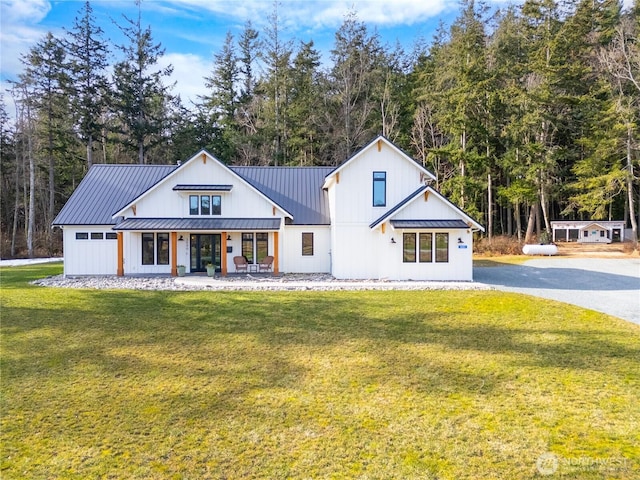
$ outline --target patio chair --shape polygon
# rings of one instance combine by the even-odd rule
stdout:
[[[258,271],[261,272],[267,272],[272,271],[272,267],[274,259],[274,257],[272,256],[265,256],[258,264]]]
[[[233,257],[233,259],[234,264],[236,273],[238,273],[244,271],[245,273],[248,272],[248,264],[247,259],[243,256],[237,256]]]

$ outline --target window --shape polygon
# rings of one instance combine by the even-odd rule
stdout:
[[[427,263],[433,261],[432,242],[433,233],[419,233],[419,262]]]
[[[117,233],[113,232],[108,232],[105,234],[105,238],[108,240],[116,240],[117,238]]]
[[[76,240],[87,240],[89,237],[87,232],[77,232],[75,236]]]
[[[219,195],[215,195],[210,198],[212,199],[211,212],[212,215],[221,215],[221,196]]]
[[[247,259],[248,263],[254,264],[253,257],[253,233],[242,233],[242,255]]]
[[[189,198],[189,203],[190,207],[189,214],[192,215],[198,215],[199,211],[198,205],[199,197],[196,195],[190,195]]]
[[[373,172],[373,206],[376,207],[382,206],[386,206],[386,172]]]
[[[256,257],[259,262],[263,260],[268,254],[268,233],[256,233]]]
[[[314,256],[314,240],[313,233],[302,233],[302,256]]]
[[[403,262],[407,263],[416,261],[416,233],[403,233]]]
[[[606,231],[602,230],[600,232],[600,237],[605,237],[605,232]]]
[[[439,263],[444,263],[448,262],[448,253],[449,233],[436,233],[436,252],[435,261]]]
[[[142,233],[142,265],[154,265],[154,233]]]
[[[91,239],[94,240],[101,240],[105,237],[104,236],[102,232],[92,232],[91,235]]]
[[[200,214],[203,215],[210,215],[210,203],[211,199],[208,195],[206,196],[200,196]]]
[[[157,265],[169,265],[169,233],[157,233]]]
[[[583,233],[583,237],[586,238],[587,238],[589,234],[588,231],[585,230]]]

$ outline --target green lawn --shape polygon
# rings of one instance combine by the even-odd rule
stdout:
[[[418,478],[461,479],[498,478],[639,478],[640,466],[640,327],[577,307],[511,294],[482,291],[370,292],[159,292],[50,289],[28,285],[28,280],[61,272],[60,264],[1,270],[1,475],[2,479],[105,478],[244,478]],[[539,463],[543,474],[558,466],[554,476],[541,477],[536,465],[539,456],[551,452],[556,456]]]

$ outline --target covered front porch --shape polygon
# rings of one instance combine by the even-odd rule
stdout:
[[[278,274],[280,262],[279,255],[280,229],[281,219],[125,219],[116,226],[118,251],[117,258],[117,276],[146,273],[163,273],[178,277],[179,269],[190,275],[206,275],[208,270],[215,269],[216,275],[223,276],[240,273],[262,274],[263,273]],[[261,266],[266,256],[271,258],[271,264],[268,272],[264,272]],[[238,271],[237,263],[240,257],[247,267]]]

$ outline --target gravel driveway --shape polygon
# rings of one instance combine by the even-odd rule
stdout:
[[[640,324],[640,259],[634,258],[617,259],[595,258],[568,258],[547,257],[528,261],[521,265],[503,265],[492,267],[474,267],[474,280],[504,291],[522,293],[576,305],[609,314],[635,323]]]

